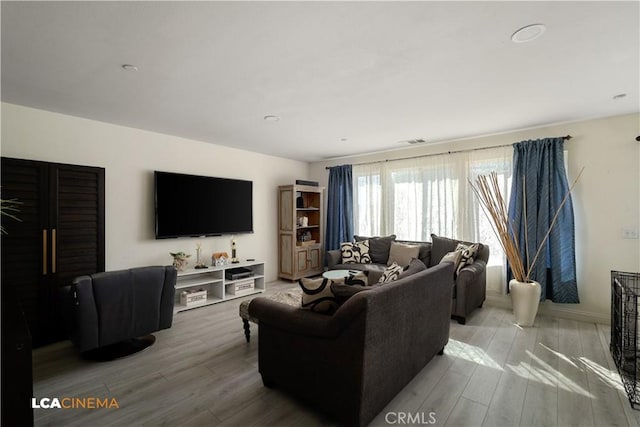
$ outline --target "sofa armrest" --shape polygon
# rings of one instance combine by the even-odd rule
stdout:
[[[257,318],[259,325],[266,324],[291,333],[325,338],[336,337],[341,333],[364,308],[366,302],[364,298],[359,298],[355,294],[332,315],[320,314],[313,311],[276,302],[264,297],[253,298],[249,306],[249,312],[250,316]]]
[[[458,316],[465,317],[474,309],[482,304],[486,297],[486,261],[477,259],[471,264],[461,269],[456,279],[455,300],[452,310],[453,314]]]
[[[70,306],[70,328],[69,332],[71,340],[73,341],[81,352],[90,349],[100,346],[98,313],[96,306],[91,277],[87,276],[82,276],[75,279],[70,287],[68,287],[68,294],[67,301]]]
[[[326,257],[328,269],[330,270],[336,265],[341,263],[342,257],[341,252],[338,248],[337,250],[331,250],[326,252]]]
[[[466,266],[460,270],[456,283],[473,283],[485,273],[486,269],[486,261],[482,260],[475,260],[472,264]]]

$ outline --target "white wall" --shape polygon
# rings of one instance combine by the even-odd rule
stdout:
[[[309,176],[307,163],[166,135],[4,103],[1,110],[2,126],[0,152],[2,156],[54,162],[104,167],[106,178],[106,268],[110,270],[148,264],[170,264],[172,260],[168,252],[179,251],[191,253],[194,261],[196,243],[201,241],[204,255],[208,257],[215,251],[230,251],[231,236],[158,240],[154,239],[153,170],[159,170],[249,180],[253,180],[254,234],[237,234],[238,257],[243,258],[254,258],[265,262],[267,280],[275,280],[277,275],[277,186],[294,183],[296,179],[305,179]]]
[[[328,174],[324,167],[342,164],[353,164],[415,156],[426,154],[515,143],[524,140],[571,134],[574,138],[565,144],[568,155],[570,181],[583,165],[586,169],[574,191],[573,197],[576,222],[576,258],[580,304],[555,304],[548,302],[542,305],[542,309],[561,316],[607,322],[610,310],[610,270],[640,272],[640,240],[622,239],[623,229],[640,229],[640,144],[634,140],[640,132],[640,114],[627,115],[565,124],[498,135],[464,140],[322,162],[312,163],[309,170],[310,179],[320,181],[321,185],[327,186]],[[510,305],[509,299],[496,294],[488,296],[491,303]]]

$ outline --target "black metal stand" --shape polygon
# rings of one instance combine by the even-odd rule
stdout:
[[[81,356],[85,359],[93,361],[99,361],[103,362],[110,361],[137,353],[149,347],[154,344],[156,339],[154,335],[149,335],[141,337],[134,338],[84,352]]]

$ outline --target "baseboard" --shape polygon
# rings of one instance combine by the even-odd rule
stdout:
[[[539,307],[539,313],[560,318],[608,325],[610,324],[610,318],[608,314],[597,313],[571,308],[562,304],[556,304],[550,301],[543,301]],[[512,307],[511,298],[507,295],[503,295],[487,294],[485,303],[490,306],[511,309]]]

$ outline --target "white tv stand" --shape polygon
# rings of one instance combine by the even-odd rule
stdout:
[[[223,266],[210,266],[205,269],[200,269],[190,268],[178,272],[175,288],[174,314],[183,311],[201,307],[253,294],[261,293],[266,290],[264,272],[264,263],[255,261],[247,261]],[[197,291],[202,289],[207,291],[207,295],[206,299],[192,306],[186,306],[181,303],[180,297],[182,292],[187,291]],[[227,280],[225,276],[225,270],[238,267],[243,267],[254,271],[254,276],[244,278],[237,280]],[[253,281],[253,288],[239,292],[234,291],[235,285],[241,283],[246,284]]]

